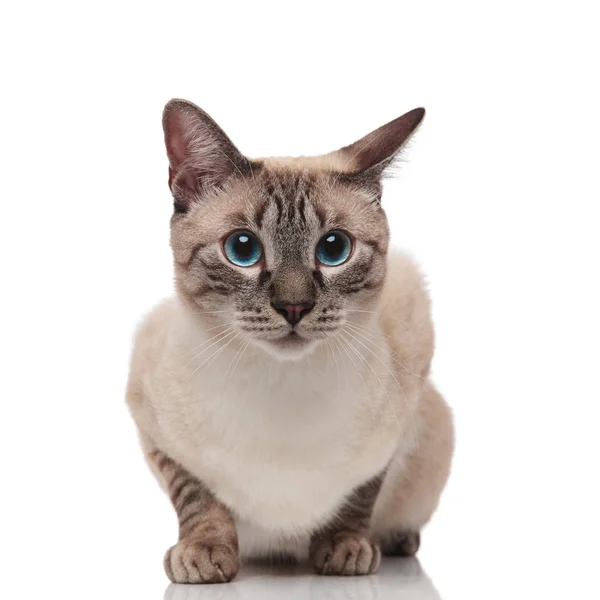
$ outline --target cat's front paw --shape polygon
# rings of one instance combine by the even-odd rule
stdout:
[[[364,533],[352,531],[340,531],[329,533],[313,540],[311,544],[310,553],[312,563],[316,572],[323,575],[366,575],[374,573],[378,570],[381,558],[380,548]]]
[[[166,553],[164,560],[165,571],[170,580],[175,583],[188,583],[192,584],[207,583],[223,583],[231,581],[238,572],[240,563],[238,550],[236,546],[221,542],[196,538],[185,538],[181,540]]]

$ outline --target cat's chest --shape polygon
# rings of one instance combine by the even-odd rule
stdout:
[[[384,467],[395,448],[395,440],[381,428],[376,414],[370,412],[368,380],[348,373],[344,376],[325,369],[317,373],[289,370],[277,373],[266,370],[258,377],[255,370],[241,368],[234,378],[219,381],[216,370],[204,375],[205,386],[193,395],[187,394],[177,408],[180,412],[176,444],[178,457],[185,457],[186,467],[199,477],[244,520],[272,529],[291,531],[310,528],[323,524],[339,507],[339,503],[352,489]]]

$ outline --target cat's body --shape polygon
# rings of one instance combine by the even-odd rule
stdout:
[[[195,348],[215,336],[214,331],[203,331],[176,298],[164,302],[148,318],[138,334],[128,401],[149,448],[155,444],[199,478],[236,513],[242,555],[263,555],[280,550],[301,555],[307,553],[309,533],[327,522],[354,488],[393,463],[374,513],[374,529],[382,534],[392,525],[398,530],[419,531],[430,516],[446,478],[451,445],[448,409],[427,383],[409,372],[418,367],[425,376],[433,349],[426,296],[416,270],[407,258],[399,254],[392,256],[390,268],[395,277],[384,295],[383,305],[417,306],[421,314],[398,314],[413,321],[408,326],[392,317],[379,325],[379,318],[372,315],[369,338],[348,339],[370,365],[366,367],[350,347],[322,346],[305,361],[276,363],[268,354],[254,348],[241,354],[244,344],[233,342],[195,374],[195,369],[221,347],[217,344],[200,355],[209,344]],[[398,504],[384,500],[413,485],[406,475],[429,480],[422,493],[400,512]],[[436,446],[431,462],[423,461],[412,474],[408,471],[418,447],[424,453],[433,442]],[[387,335],[398,351],[391,355]],[[391,356],[403,356],[402,366],[396,363]],[[408,354],[417,353],[419,360],[410,360]],[[410,342],[405,335],[417,333]],[[208,319],[207,330],[215,324]]]
[[[370,573],[377,568],[380,542],[391,552],[415,553],[420,531],[434,511],[448,475],[453,443],[452,424],[448,408],[428,379],[434,344],[429,302],[419,271],[405,255],[387,252],[387,230],[369,182],[353,183],[340,193],[341,155],[323,159],[253,161],[249,174],[229,175],[227,186],[197,195],[191,204],[175,183],[176,201],[185,205],[174,218],[172,243],[176,262],[178,297],[164,302],[147,318],[137,334],[127,398],[151,466],[171,496],[180,518],[180,543],[167,555],[165,566],[173,581],[228,581],[237,571],[238,540],[241,556],[293,555],[302,558],[309,552],[318,572],[352,574]],[[346,269],[336,265],[327,270],[311,262],[311,238],[341,225],[354,237]],[[222,253],[228,250],[222,236],[235,228],[260,235],[261,263],[225,270]],[[172,179],[177,176],[171,151]],[[223,555],[214,560],[216,546]],[[278,304],[277,293],[287,299]]]

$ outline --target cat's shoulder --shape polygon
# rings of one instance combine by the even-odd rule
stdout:
[[[180,313],[181,308],[178,300],[175,296],[161,301],[156,305],[143,317],[136,330],[134,337],[134,342],[136,345],[140,343],[144,344],[164,335],[170,326]]]
[[[144,387],[143,382],[147,379],[148,375],[157,372],[165,347],[165,343],[181,309],[178,300],[173,297],[161,301],[145,315],[138,325],[134,334],[131,356],[130,369],[127,391],[127,401],[132,410],[145,405],[144,398]]]
[[[166,344],[181,312],[180,302],[175,296],[161,301],[145,315],[138,325],[134,334],[131,361],[132,371],[145,371],[149,365],[154,365],[162,354]]]
[[[429,296],[425,277],[420,267],[414,258],[405,251],[392,247],[388,255],[387,276],[382,295],[382,309],[404,306],[417,304],[429,312]]]
[[[395,352],[400,355],[400,347],[409,350],[416,362],[414,367],[420,371],[426,368],[432,356],[434,336],[430,300],[426,280],[417,262],[408,254],[394,248],[389,254],[387,275],[380,306],[380,322]]]

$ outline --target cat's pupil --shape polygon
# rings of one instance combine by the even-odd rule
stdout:
[[[324,249],[327,255],[332,259],[338,260],[343,254],[345,249],[345,244],[343,240],[338,235],[332,234],[326,237],[324,245]]]
[[[239,257],[244,259],[248,259],[252,256],[253,248],[253,244],[251,239],[246,235],[239,235],[236,240],[234,245],[234,249],[236,253]]]

